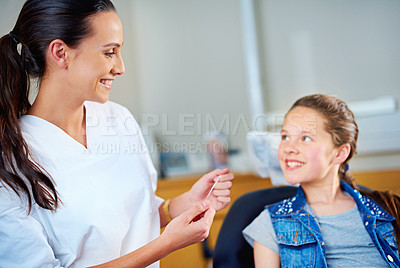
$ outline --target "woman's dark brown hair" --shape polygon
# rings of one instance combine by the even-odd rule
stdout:
[[[299,106],[311,108],[320,113],[325,118],[325,128],[327,132],[331,134],[334,145],[338,147],[346,143],[350,145],[351,150],[349,155],[345,162],[340,165],[339,170],[339,178],[346,182],[355,189],[359,190],[362,194],[371,198],[379,204],[396,219],[393,224],[396,234],[397,242],[400,249],[400,197],[389,192],[373,191],[368,191],[360,189],[357,186],[354,179],[348,170],[348,164],[350,160],[356,152],[358,133],[358,127],[355,121],[353,114],[344,101],[334,96],[316,94],[301,98],[294,103],[290,109],[291,110]]]
[[[30,211],[32,204],[32,197],[40,207],[51,210],[56,210],[59,201],[52,177],[36,163],[31,156],[27,145],[23,139],[18,119],[27,112],[31,105],[28,99],[30,86],[30,78],[36,78],[41,79],[46,71],[45,55],[49,45],[54,39],[62,39],[69,47],[77,47],[84,38],[88,37],[91,33],[90,17],[100,12],[116,11],[110,0],[27,0],[23,6],[14,28],[11,32],[0,39],[0,172],[0,187],[9,187],[21,197],[21,193],[27,196]]]

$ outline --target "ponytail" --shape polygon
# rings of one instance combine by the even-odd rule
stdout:
[[[28,96],[29,96],[30,81],[28,72],[33,73],[38,71],[27,47],[19,43],[18,38],[11,32],[0,39],[0,151],[1,155],[0,160],[0,186],[8,186],[21,198],[21,193],[27,197],[30,212],[32,205],[32,197],[40,207],[51,210],[55,210],[58,205],[58,199],[54,184],[50,176],[36,163],[32,159],[27,145],[22,136],[21,130],[18,119],[27,112],[30,107]],[[19,52],[17,46],[21,46],[21,50]]]

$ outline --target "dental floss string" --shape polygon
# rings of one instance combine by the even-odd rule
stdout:
[[[206,200],[210,195],[213,190],[218,182],[219,182],[221,176],[219,175],[217,179],[210,190],[205,199]]]

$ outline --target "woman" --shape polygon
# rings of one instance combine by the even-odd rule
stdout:
[[[286,180],[290,184],[301,184],[295,196],[270,206],[261,213],[243,232],[246,239],[254,248],[254,259],[257,267],[399,267],[400,263],[398,248],[400,219],[399,218],[400,198],[387,192],[379,192],[359,191],[348,171],[348,164],[355,152],[358,133],[358,128],[353,115],[344,102],[336,97],[316,94],[304,97],[296,101],[285,117],[281,133],[281,141],[278,152],[278,159]]]
[[[0,39],[0,114],[1,118],[0,207],[0,267],[86,267],[96,265],[100,267],[158,267],[158,260],[175,250],[203,240],[207,237],[215,211],[226,207],[230,200],[230,189],[233,176],[228,169],[215,170],[199,179],[188,192],[166,201],[155,196],[156,174],[138,125],[127,109],[108,100],[113,80],[125,72],[121,54],[123,40],[122,25],[110,0],[28,0],[24,5],[13,30]],[[31,78],[38,78],[40,83],[39,93],[31,106],[28,98]],[[218,177],[218,182],[211,195],[204,200]],[[167,226],[160,237],[160,226]]]

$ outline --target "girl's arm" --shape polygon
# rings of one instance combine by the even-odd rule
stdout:
[[[255,267],[258,268],[262,268],[266,267],[271,268],[279,268],[280,266],[280,256],[273,251],[268,248],[260,243],[256,241],[254,241],[254,255]]]

